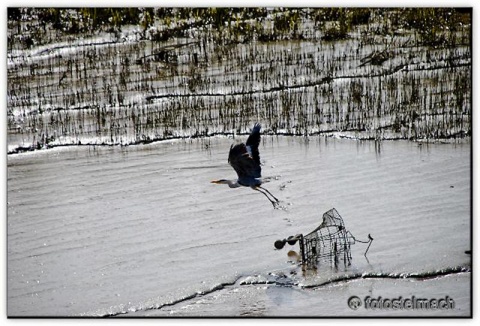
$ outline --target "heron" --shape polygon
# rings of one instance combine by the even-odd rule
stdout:
[[[279,200],[265,188],[261,186],[262,184],[260,158],[258,147],[260,143],[260,133],[261,125],[256,122],[246,142],[235,145],[231,145],[228,158],[228,162],[236,172],[239,177],[235,180],[229,180],[223,179],[210,181],[211,183],[220,184],[228,184],[229,188],[248,187],[265,195],[275,209],[279,204]]]

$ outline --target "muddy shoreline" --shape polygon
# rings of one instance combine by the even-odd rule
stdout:
[[[471,29],[468,12],[444,9],[430,35],[423,31],[433,23],[425,11],[400,9],[373,9],[342,11],[307,8],[303,10],[291,9],[253,10],[234,13],[205,11],[202,20],[199,12],[157,11],[148,28],[126,22],[110,30],[105,26],[89,33],[75,32],[70,24],[79,13],[63,11],[55,22],[67,26],[69,32],[59,30],[43,16],[29,12],[31,19],[26,21],[10,19],[8,25],[7,71],[8,75],[7,102],[8,152],[13,153],[27,150],[77,144],[108,145],[141,144],[164,139],[198,137],[220,134],[246,134],[255,122],[261,122],[267,134],[314,135],[335,132],[357,133],[359,139],[384,139],[437,140],[471,137]]]

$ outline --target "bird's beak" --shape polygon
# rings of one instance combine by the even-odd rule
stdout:
[[[215,180],[211,181],[211,183],[218,184],[219,183],[218,180]]]

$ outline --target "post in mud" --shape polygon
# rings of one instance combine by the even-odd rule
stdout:
[[[318,261],[329,262],[333,266],[337,266],[342,259],[345,267],[351,265],[352,257],[350,247],[357,242],[368,243],[367,249],[364,254],[365,258],[373,239],[369,233],[368,237],[368,241],[362,241],[358,240],[346,229],[342,218],[335,208],[333,208],[323,214],[323,221],[316,229],[306,235],[300,234],[295,235],[282,240],[275,241],[274,245],[276,249],[282,249],[287,242],[291,245],[295,245],[298,240],[299,244],[303,266],[309,268],[315,268]]]

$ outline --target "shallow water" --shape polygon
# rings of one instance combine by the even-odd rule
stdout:
[[[335,296],[334,302],[347,299],[339,294],[355,284],[356,288],[365,290],[374,283],[392,297],[409,294],[439,295],[439,291],[456,297],[457,307],[453,315],[468,315],[470,311],[470,272],[430,279],[412,288],[410,280],[389,279],[337,282],[333,291],[328,290],[330,279],[344,275],[368,273],[380,275],[430,273],[450,268],[469,268],[472,258],[463,252],[470,249],[471,173],[471,144],[424,144],[400,141],[383,141],[379,151],[374,142],[318,137],[311,137],[309,141],[299,137],[264,137],[260,149],[263,176],[271,180],[264,186],[281,200],[284,208],[275,210],[263,196],[249,189],[234,189],[209,183],[212,179],[232,178],[236,175],[226,161],[232,139],[216,137],[204,140],[180,140],[125,147],[69,147],[8,156],[8,316],[126,315],[234,315],[255,314],[255,305],[263,305],[261,315],[332,315],[327,311],[319,311],[315,304],[325,290]],[[274,250],[273,241],[300,233],[308,233],[320,224],[322,214],[332,207],[336,208],[355,237],[364,240],[369,233],[375,239],[365,260],[365,244],[358,243],[352,246],[352,265],[337,271],[327,266],[305,276],[286,254],[290,250],[298,250],[298,246]],[[288,286],[274,285],[242,285],[242,281],[274,276],[280,273],[287,274]],[[241,294],[246,311],[224,309]],[[273,299],[253,290],[258,288],[274,292]],[[345,302],[339,313],[351,314]],[[296,305],[288,305],[288,297],[296,297]],[[194,305],[198,300],[206,300],[206,305]],[[181,306],[194,307],[190,312]]]
[[[418,316],[422,317],[443,316],[467,316],[471,308],[470,303],[470,273],[462,273],[457,275],[450,275],[433,279],[419,281],[404,279],[392,281],[379,279],[359,280],[323,286],[315,289],[303,289],[274,285],[259,284],[248,286],[234,286],[169,307],[140,312],[123,316],[145,316],[149,317],[182,316],[248,316],[317,317],[321,316],[332,317],[346,316],[351,317],[362,316],[395,317]],[[445,309],[398,309],[378,308],[374,306],[365,306],[365,300],[368,296],[372,299],[410,299],[414,297],[418,299],[453,299],[453,305]],[[353,296],[358,296],[362,301],[362,305],[357,309],[349,309],[348,304],[348,299]]]

